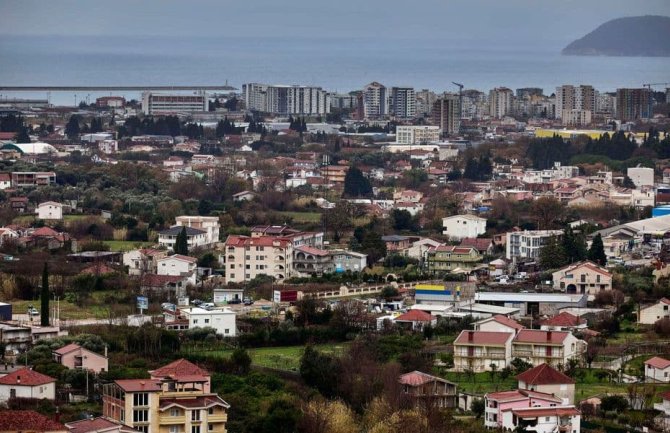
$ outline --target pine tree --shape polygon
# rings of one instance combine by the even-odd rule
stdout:
[[[545,245],[541,248],[539,258],[540,264],[544,270],[557,269],[562,267],[568,263],[562,243],[558,241],[556,237],[551,237]]]
[[[186,226],[183,226],[175,241],[174,247],[173,247],[175,254],[188,255],[188,246],[187,239]]]
[[[588,251],[588,259],[602,266],[605,266],[607,262],[607,258],[604,249],[602,238],[600,234],[597,234],[594,238],[591,245],[590,249]]]
[[[357,167],[351,167],[346,173],[344,181],[344,190],[343,195],[346,197],[353,197],[368,196],[372,194],[372,187],[369,181]]]
[[[41,321],[41,326],[49,326],[49,284],[48,280],[49,276],[48,269],[48,265],[46,261],[44,264],[42,279],[42,285],[40,297],[41,307],[40,313]]]

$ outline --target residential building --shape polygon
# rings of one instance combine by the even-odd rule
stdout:
[[[56,379],[35,371],[25,366],[24,368],[11,372],[0,378],[0,403],[6,404],[10,398],[23,398],[55,400]]]
[[[650,89],[644,88],[619,88],[616,93],[616,117],[623,123],[643,119],[647,119],[651,117],[650,108]]]
[[[357,108],[358,99],[358,95],[354,94],[330,94],[330,102],[331,108],[334,108],[342,110],[352,110]]]
[[[438,273],[441,272],[470,272],[483,260],[483,256],[474,247],[465,247],[449,245],[441,245],[432,249],[427,252],[425,265],[428,272]]]
[[[243,98],[248,110],[280,115],[296,115],[315,116],[329,114],[331,107],[330,94],[320,87],[296,85],[274,85],[255,83],[243,84]]]
[[[503,425],[503,419],[504,413],[517,408],[540,407],[549,407],[561,404],[561,399],[550,394],[546,394],[541,392],[525,390],[510,390],[491,393],[486,394],[484,398],[485,404],[484,424],[488,428],[501,428]]]
[[[432,106],[431,117],[431,123],[438,126],[441,132],[442,136],[450,136],[458,133],[460,129],[460,116],[459,95],[448,94],[441,97],[434,102]]]
[[[440,140],[440,126],[422,125],[398,125],[396,128],[396,144],[411,145],[415,145],[426,144],[432,142],[436,142]]]
[[[251,236],[252,238],[265,236],[286,238],[290,240],[294,248],[301,246],[310,246],[316,248],[323,248],[323,232],[306,232],[294,229],[286,225],[270,225],[268,226],[256,226],[251,229]]]
[[[316,248],[308,246],[299,246],[292,251],[294,255],[293,260],[294,270],[299,274],[310,276],[321,276],[325,273],[331,273],[335,270],[330,253],[326,250]]]
[[[644,362],[644,366],[645,380],[653,382],[659,382],[670,383],[670,360],[657,356],[649,359]]]
[[[339,184],[343,184],[345,179],[346,174],[350,167],[346,166],[332,165],[326,165],[328,166],[323,166],[319,169],[321,176],[325,179],[326,183]]]
[[[150,372],[151,379],[122,379],[103,385],[103,416],[129,426],[140,432],[149,433],[177,432],[182,433],[226,433],[227,412],[230,405],[210,390],[211,377],[209,373],[184,359],[180,359],[159,369]]]
[[[2,245],[4,241],[6,241],[10,239],[18,239],[19,237],[19,233],[9,228],[5,227],[0,227],[0,246]]]
[[[627,170],[627,176],[630,178],[637,188],[646,187],[654,187],[654,169],[647,167],[629,167]]]
[[[559,371],[547,364],[543,363],[524,372],[516,376],[518,383],[518,389],[523,389],[552,395],[561,399],[563,405],[570,405],[574,404],[575,388],[575,380]]]
[[[415,406],[423,405],[428,408],[455,408],[457,405],[457,385],[444,379],[415,370],[400,376],[399,381],[403,389],[403,393],[413,400]]]
[[[280,281],[293,275],[293,245],[290,239],[282,237],[260,236],[256,237],[238,236],[231,235],[226,239],[224,256],[225,268],[225,278],[227,283],[234,282],[247,282],[260,275],[268,275]]]
[[[177,114],[183,113],[204,112],[208,111],[208,100],[206,94],[202,93],[189,95],[183,94],[165,94],[150,92],[142,92],[142,112],[146,115]]]
[[[175,226],[184,226],[206,231],[206,238],[205,242],[207,247],[215,246],[219,241],[220,225],[218,217],[198,216],[179,216],[175,218]]]
[[[367,255],[362,253],[340,249],[328,250],[335,270],[338,273],[347,271],[356,272],[360,272],[367,267]]]
[[[364,87],[361,95],[362,101],[363,114],[365,119],[383,119],[388,113],[388,99],[387,88],[383,85],[377,82],[372,82]]]
[[[243,288],[227,286],[222,286],[213,290],[213,303],[218,304],[226,304],[231,302],[231,301],[235,302],[239,301],[241,303],[244,297],[244,290]]]
[[[587,343],[578,339],[568,332],[556,331],[549,331],[524,329],[519,331],[512,342],[512,358],[519,358],[535,366],[545,363],[555,367],[560,366],[566,366],[571,359],[576,359],[584,353],[586,349]]]
[[[52,185],[56,183],[56,174],[53,172],[11,172],[11,182],[13,187],[39,186]]]
[[[5,409],[0,411],[0,432],[5,433],[71,433],[64,425],[51,418],[32,410],[13,410]]]
[[[460,244],[461,247],[472,247],[476,249],[483,255],[488,255],[492,254],[495,245],[492,238],[462,238]]]
[[[128,267],[128,275],[138,276],[147,273],[157,274],[158,260],[167,257],[167,251],[163,250],[149,249],[138,249],[129,251],[123,254],[123,265]]]
[[[410,247],[411,243],[411,238],[407,236],[394,235],[381,236],[382,241],[385,242],[387,251],[390,254],[395,253],[404,255],[404,252]]]
[[[236,313],[228,308],[223,308],[207,309],[195,307],[188,308],[180,308],[180,314],[184,319],[188,320],[188,329],[201,328],[211,328],[215,329],[217,334],[226,337],[234,337],[237,335],[236,320]]]
[[[395,318],[394,323],[400,327],[414,331],[422,331],[427,326],[435,326],[437,322],[437,317],[433,316],[429,313],[417,309],[413,309]]]
[[[481,372],[491,369],[491,365],[495,365],[498,371],[508,366],[512,359],[512,341],[515,334],[507,332],[473,331],[463,330],[459,335],[454,342],[454,366],[455,370],[460,371],[471,370],[475,372]]]
[[[165,275],[186,277],[191,284],[196,284],[197,259],[193,257],[175,254],[170,256],[164,257],[157,260],[157,275]]]
[[[71,343],[53,351],[52,354],[55,361],[69,369],[82,369],[91,371],[97,374],[109,370],[108,363],[108,358],[106,354],[104,356],[82,347],[75,343]]]
[[[540,329],[548,331],[558,331],[577,332],[587,330],[587,321],[580,317],[572,314],[566,311],[562,311],[557,315],[541,321],[540,324],[541,325]]]
[[[397,118],[404,119],[410,119],[415,117],[416,113],[416,97],[414,88],[408,87],[391,87],[391,99],[392,103],[391,110],[391,115]]]
[[[580,127],[586,126],[592,123],[592,112],[589,110],[571,109],[567,109],[562,111],[561,116],[563,126]]]
[[[39,204],[35,210],[38,219],[45,220],[63,220],[63,204],[51,201],[47,201]]]
[[[11,174],[9,173],[0,173],[0,190],[4,190],[10,188],[11,186]]]
[[[449,238],[459,240],[465,238],[475,238],[486,233],[486,224],[487,220],[473,215],[456,215],[443,218],[442,223],[444,229],[442,234],[449,236]]]
[[[516,335],[520,330],[525,329],[525,327],[509,317],[498,314],[474,323],[474,329],[478,331],[497,332],[506,332]]]
[[[418,240],[413,242],[412,242],[410,247],[406,251],[407,256],[421,261],[425,261],[428,251],[443,244],[438,241],[428,238],[422,238]]]
[[[537,433],[548,433],[563,432],[580,433],[581,425],[581,412],[573,406],[551,406],[549,407],[534,407],[516,408],[503,412],[503,418],[501,426],[504,431],[532,430]]]
[[[552,273],[553,285],[554,289],[570,294],[575,293],[586,294],[594,296],[599,292],[612,289],[612,274],[605,268],[590,261],[583,261],[566,266],[559,270]]]
[[[199,247],[206,247],[208,244],[208,236],[207,231],[202,230],[190,227],[174,226],[166,230],[159,232],[158,237],[158,242],[160,246],[165,247],[169,249],[173,249],[177,238],[184,228],[186,231],[188,249]]]
[[[663,298],[654,304],[643,307],[639,309],[638,323],[642,324],[651,325],[662,319],[670,316],[670,302],[667,298]]]
[[[496,119],[501,119],[511,113],[514,94],[511,89],[502,87],[492,89],[489,93],[489,115]]]
[[[566,125],[564,116],[567,111],[570,116],[572,111],[588,111],[589,123],[591,115],[596,110],[596,93],[593,87],[589,85],[581,85],[577,87],[570,85],[556,87],[556,117],[563,119],[564,125]]]
[[[19,326],[8,323],[0,323],[0,341],[5,347],[5,352],[18,355],[20,351],[25,351],[32,342],[32,333],[30,327]],[[11,314],[9,319],[11,320]]]
[[[140,290],[142,294],[149,294],[158,296],[166,300],[175,300],[185,295],[185,290],[188,283],[188,277],[185,276],[161,275],[147,273],[140,276]]]
[[[103,417],[98,417],[94,418],[90,418],[71,422],[65,424],[68,430],[68,433],[137,433],[137,431],[123,424]]]
[[[514,258],[518,259],[523,258],[538,259],[543,246],[553,237],[559,237],[563,235],[563,230],[535,230],[529,231],[508,232],[506,236],[506,257],[509,261]]]
[[[416,112],[421,116],[426,115],[430,115],[433,106],[437,96],[434,92],[428,89],[423,89],[416,92],[416,101],[417,107]]]

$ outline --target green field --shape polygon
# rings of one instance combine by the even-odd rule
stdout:
[[[62,299],[59,301],[60,315],[61,320],[103,319],[109,318],[112,313],[117,313],[125,315],[129,314],[133,312],[133,306],[128,306],[124,305],[119,302],[114,302],[115,307],[113,312],[111,311],[109,302],[110,298],[116,298],[114,291],[100,291],[93,292],[89,301],[86,306],[80,307]],[[39,299],[30,301],[20,300],[6,301],[12,304],[12,308],[13,314],[27,314],[28,306],[31,305],[38,310],[40,310],[40,301]],[[50,305],[50,310],[52,315],[55,302],[52,298]],[[39,321],[39,316],[35,316],[33,319]]]
[[[156,244],[152,242],[125,241],[111,240],[107,240],[102,242],[109,246],[111,251],[115,251],[124,252],[139,248],[144,248],[149,247]]]
[[[298,371],[301,357],[305,346],[288,346],[286,347],[268,347],[247,349],[247,353],[250,355],[253,365],[281,370],[294,371]],[[233,349],[210,350],[191,348],[186,350],[185,354],[198,354],[213,358],[227,358],[231,356]],[[337,344],[329,344],[315,345],[315,348],[320,352],[328,354],[341,355],[347,346],[347,343],[339,343]]]
[[[314,223],[319,223],[321,219],[321,213],[317,212],[299,212],[283,211],[277,213],[288,218],[291,218],[294,223],[302,223],[304,224],[309,223],[313,224]]]

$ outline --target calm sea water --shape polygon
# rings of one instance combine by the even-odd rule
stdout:
[[[465,40],[457,41],[330,38],[278,38],[274,39],[248,38],[201,38],[183,39],[148,37],[134,38],[119,36],[97,37],[29,37],[1,36],[0,41],[0,85],[218,85],[226,82],[238,88],[245,82],[318,85],[332,91],[344,92],[360,88],[372,80],[388,85],[406,85],[438,91],[456,90],[451,81],[464,83],[466,87],[487,91],[495,86],[520,87],[542,87],[549,95],[556,86],[564,84],[591,84],[601,91],[612,91],[619,87],[640,87],[643,83],[670,82],[670,58],[583,57],[561,56],[560,50],[564,43],[540,44],[532,41],[510,44]],[[58,104],[74,104],[74,94],[51,93],[51,101]],[[21,94],[2,93],[0,97],[47,97],[43,93]],[[92,100],[98,95],[77,95],[78,100],[88,97]],[[125,97],[138,97],[130,92]]]

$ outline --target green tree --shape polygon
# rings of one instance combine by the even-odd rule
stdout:
[[[566,262],[569,263],[579,262],[587,258],[587,251],[586,242],[583,235],[580,233],[575,233],[571,227],[567,227],[564,231],[561,241]]]
[[[71,139],[77,138],[81,130],[79,122],[79,116],[75,115],[72,115],[67,123],[65,127],[65,134]]]
[[[484,399],[480,398],[473,400],[471,404],[471,409],[472,413],[476,416],[477,419],[481,418],[484,414],[485,410],[485,406]]]
[[[598,233],[593,239],[591,246],[588,251],[588,259],[604,267],[607,263],[607,260],[601,235]]]
[[[49,326],[49,284],[48,280],[49,278],[48,265],[45,261],[44,265],[42,277],[42,285],[40,297],[41,307],[40,313],[41,321],[41,326]]]
[[[301,358],[300,367],[300,375],[307,385],[314,387],[327,397],[332,397],[335,393],[338,381],[339,371],[337,360],[330,356],[320,353],[311,345],[307,345]]]
[[[238,348],[232,353],[231,357],[231,361],[235,367],[237,373],[245,375],[249,373],[252,360],[247,351],[243,348]]]
[[[381,258],[385,257],[387,252],[386,243],[382,240],[381,235],[369,229],[365,234],[361,243],[360,251],[367,255],[367,264],[371,267],[378,262]]]
[[[541,267],[546,270],[551,269],[559,269],[567,263],[566,255],[562,245],[556,237],[551,237],[541,249],[539,258]]]
[[[369,180],[365,177],[359,168],[351,166],[345,175],[343,197],[366,197],[372,195],[372,187]]]
[[[186,226],[183,226],[181,231],[177,236],[173,249],[175,254],[188,255],[188,248],[187,237]]]

